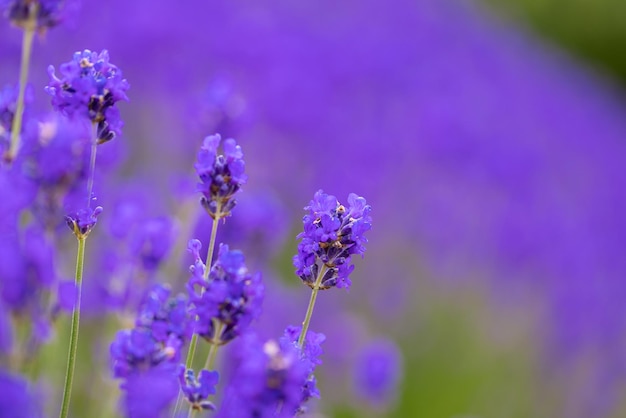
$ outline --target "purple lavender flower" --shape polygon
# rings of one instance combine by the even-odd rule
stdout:
[[[0,272],[1,295],[7,306],[16,312],[34,314],[42,309],[38,302],[40,294],[45,288],[49,288],[56,279],[54,271],[54,249],[46,239],[44,231],[32,225],[24,232],[22,237],[0,243],[0,255],[3,255]]]
[[[215,410],[215,406],[208,400],[209,395],[216,393],[215,387],[219,379],[219,374],[215,371],[202,370],[197,379],[193,370],[181,368],[180,377],[180,382],[181,388],[186,398],[190,403],[193,410],[199,411],[204,410]]]
[[[150,369],[156,367],[162,363],[167,363],[175,356],[177,347],[173,347],[167,346],[160,343],[156,340],[149,329],[143,328],[138,328],[130,330],[123,330],[118,332],[110,348],[110,353],[113,363],[113,373],[115,378],[126,378],[132,374]]]
[[[74,281],[65,280],[58,283],[57,290],[57,297],[58,301],[57,304],[56,309],[66,311],[64,312],[72,313],[76,303],[78,294],[78,289]]]
[[[51,82],[45,89],[52,97],[52,106],[58,111],[65,115],[72,117],[76,115],[90,120],[93,124],[97,124],[97,136],[99,144],[109,141],[121,133],[121,129],[123,124],[115,104],[121,100],[129,101],[126,92],[129,88],[128,82],[122,78],[122,72],[114,65],[109,62],[109,55],[107,50],[103,50],[100,54],[87,50],[75,52],[72,60],[60,66],[59,70],[61,78],[56,77],[54,66],[47,67]]]
[[[293,260],[297,275],[302,279],[304,283],[313,288],[327,289],[336,286],[340,288],[350,288],[351,282],[348,277],[354,267],[351,263],[351,256],[355,254],[363,255],[365,251],[364,245],[367,241],[363,234],[371,228],[370,206],[366,204],[365,199],[353,193],[349,195],[347,208],[339,203],[335,197],[320,190],[314,194],[314,198],[306,208],[309,212],[303,219],[304,231],[297,236],[301,241],[298,246],[298,253]],[[323,275],[316,285],[316,280],[323,270]]]
[[[224,344],[241,334],[260,313],[263,294],[263,286],[260,273],[250,274],[246,266],[243,253],[235,250],[231,251],[227,245],[220,245],[218,256],[210,271],[208,281],[203,280],[202,273],[204,266],[198,264],[199,256],[196,239],[191,241],[190,245],[196,257],[196,263],[193,267],[192,274],[187,286],[190,295],[190,299],[194,306],[192,313],[197,316],[195,327],[195,332],[209,341],[219,344]],[[217,322],[224,327],[220,335],[215,335]]]
[[[19,376],[10,374],[5,371],[0,369],[0,417],[5,418],[36,418],[42,416],[38,398],[26,380]]]
[[[21,151],[27,169],[24,174],[37,188],[37,194],[30,207],[36,221],[49,230],[53,230],[60,226],[66,213],[73,213],[84,204],[84,199],[89,161],[89,144],[86,139],[89,135],[87,129],[79,124],[71,123],[64,117],[56,116],[40,123],[37,135],[27,136]]]
[[[180,294],[175,297],[170,297],[171,290],[167,287],[162,285],[155,285],[147,294],[143,302],[137,317],[136,324],[137,327],[150,329],[155,339],[166,345],[168,338],[174,336],[181,341],[181,346],[190,337],[191,331],[187,313],[187,301],[183,294]]]
[[[133,257],[139,259],[140,265],[145,271],[152,272],[156,271],[160,264],[168,255],[174,240],[174,227],[171,218],[164,216],[142,220],[130,236],[130,252]]]
[[[146,296],[137,316],[135,329],[119,331],[110,348],[110,354],[112,359],[114,376],[120,378],[126,378],[135,373],[158,367],[169,370],[175,375],[177,364],[180,359],[181,349],[190,334],[186,300],[181,296],[174,298],[169,298],[170,290],[157,284]]]
[[[189,116],[188,124],[194,127],[193,131],[204,132],[208,131],[213,132],[219,132],[228,137],[234,136],[250,123],[250,111],[247,106],[246,98],[241,92],[236,90],[236,83],[228,76],[223,74],[218,76],[213,77],[198,99],[194,101],[187,113]]]
[[[0,3],[0,9],[11,22],[17,26],[25,28],[37,28],[40,32],[57,25],[64,20],[67,3],[72,0],[2,0]]]
[[[169,287],[157,285],[147,293],[139,311],[134,329],[119,331],[110,347],[110,354],[113,365],[114,377],[123,379],[121,387],[125,392],[124,399],[127,414],[132,417],[161,417],[178,392],[178,379],[180,367],[181,350],[191,331],[187,313],[187,302],[182,295],[171,299]],[[203,393],[207,389],[203,387]]]
[[[55,268],[55,248],[47,239],[45,232],[34,223],[21,233],[17,232],[13,235],[4,235],[5,231],[0,230],[3,238],[0,243],[0,304],[4,304],[4,309],[13,313],[29,319],[33,325],[30,331],[28,351],[25,356],[31,355],[50,335],[50,316],[49,307],[46,301],[45,292],[51,290],[57,279]]]
[[[309,369],[309,375],[302,389],[302,399],[298,412],[305,412],[304,404],[313,397],[318,398],[320,397],[316,379],[313,373],[316,367],[322,363],[320,357],[323,352],[321,345],[326,339],[326,335],[308,330],[305,339],[302,349],[297,344],[301,332],[302,326],[288,326],[285,330],[284,335],[280,343],[284,345],[290,344],[297,348],[300,353],[300,361],[304,362]]]
[[[320,357],[323,352],[320,345],[326,340],[326,336],[322,333],[318,333],[308,330],[305,338],[305,342],[303,346],[301,356],[306,359],[316,366],[322,364]],[[295,345],[296,345],[302,328],[301,326],[288,326],[284,332],[284,340]]]
[[[88,236],[91,231],[97,222],[97,218],[103,209],[99,206],[94,209],[86,208],[80,210],[74,214],[66,216],[66,221],[68,226],[73,232],[76,237],[79,238]]]
[[[296,345],[286,339],[278,342],[271,340],[263,344],[253,335],[245,335],[237,346],[234,360],[238,366],[234,371],[232,379],[227,387],[224,401],[218,417],[239,417],[252,416],[260,418],[271,417],[292,417],[301,409],[304,399],[310,393],[307,389],[312,371],[312,363],[302,358],[299,350]]]
[[[179,385],[170,368],[159,368],[154,368],[130,375],[123,384],[124,396],[123,402],[126,416],[130,418],[158,418],[165,417],[179,390]]]
[[[356,360],[353,378],[353,388],[358,398],[373,406],[382,407],[390,403],[397,393],[397,389],[401,379],[402,365],[402,359],[401,354],[393,342],[388,340],[377,340],[362,348],[357,355]]]
[[[139,184],[133,184],[126,190],[116,190],[116,196],[110,209],[112,213],[103,221],[106,234],[98,239],[110,239],[109,244],[99,253],[98,268],[111,272],[98,281],[99,292],[106,294],[106,305],[115,309],[129,308],[134,310],[142,300],[147,289],[156,283],[160,268],[171,251],[176,235],[177,223],[169,216],[150,216],[153,209],[159,210],[158,204],[154,199],[150,201],[142,182],[143,189],[139,188]]]
[[[247,176],[245,172],[245,164],[241,147],[237,145],[234,139],[226,139],[223,143],[224,154],[216,154],[222,138],[218,133],[205,138],[202,146],[197,156],[197,161],[194,167],[201,181],[198,185],[198,189],[203,195],[201,203],[212,218],[219,219],[228,216],[236,204],[233,197],[247,181]]]

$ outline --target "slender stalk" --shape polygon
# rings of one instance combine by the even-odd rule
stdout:
[[[213,255],[216,239],[217,230],[219,222],[220,216],[220,211],[218,206],[218,208],[216,216],[213,220],[210,240],[209,245],[207,252],[206,262],[206,266],[203,277],[206,281],[208,278],[212,263]]]
[[[85,242],[86,244],[87,234],[81,234],[74,232],[78,240],[78,249],[77,254],[75,283],[77,296],[76,301],[72,315],[72,321],[70,337],[70,343],[65,381],[61,411],[59,417],[62,418],[67,418],[68,414],[75,366],[78,341],[79,324],[80,318],[81,292],[84,264]],[[88,196],[87,208],[89,209],[91,205],[91,198],[95,168],[97,144],[97,125],[92,123],[90,166],[89,168],[87,192]]]
[[[211,342],[210,348],[205,364],[204,369],[209,370],[213,369],[214,367],[217,351],[221,343],[221,337],[225,327],[223,323],[218,321],[213,321],[218,323],[215,327],[215,334],[214,338]]]
[[[218,205],[216,216],[213,219],[211,234],[206,258],[205,269],[203,276],[207,282],[213,258],[213,254],[216,240],[217,230],[221,213],[221,209]],[[197,345],[198,337],[196,333],[194,333],[190,342],[185,364],[186,369],[192,368],[193,362],[195,355]],[[174,409],[174,417],[180,409],[182,400],[182,391],[180,391]],[[200,291],[203,292],[204,288]]]
[[[216,216],[213,221],[210,240],[207,255],[204,274],[203,276],[206,281],[208,278],[211,267],[216,238],[217,230],[219,222],[219,218],[220,217]],[[191,340],[186,361],[186,368],[191,368],[195,354],[197,343],[197,334],[194,333]],[[218,207],[217,215],[219,215],[219,209]],[[205,291],[203,287],[201,292]]]
[[[19,81],[19,90],[15,114],[12,122],[10,147],[5,157],[7,161],[12,161],[16,156],[20,147],[21,134],[24,109],[25,90],[28,79],[28,75],[33,42],[36,25],[35,19],[36,11],[36,6],[31,11],[30,23],[24,29],[22,44],[22,48]]]
[[[317,296],[324,275],[326,272],[327,268],[324,264],[320,270],[313,286],[311,295],[305,318],[302,325],[301,333],[298,340],[298,345],[301,349],[303,347],[307,331],[309,326]]]
[[[59,417],[64,418],[68,416],[71,393],[75,367],[80,315],[81,295],[81,288],[83,275],[84,259],[86,236],[80,236],[78,239],[78,245],[75,281],[77,293],[76,300],[72,316],[72,321],[70,337],[70,345],[68,353],[68,357],[64,388],[62,405]]]
[[[97,149],[97,145],[98,141],[97,136],[97,125],[94,121],[92,124],[91,146],[90,157],[90,161],[89,174],[87,188],[87,208],[90,208],[91,204],[92,195],[93,189],[93,185],[95,174],[95,168]]]

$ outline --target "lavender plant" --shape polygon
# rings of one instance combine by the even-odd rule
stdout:
[[[328,289],[332,287],[348,288],[352,285],[349,276],[355,267],[350,261],[353,254],[364,256],[366,239],[364,233],[371,229],[371,207],[367,205],[365,199],[354,194],[349,195],[347,208],[338,202],[336,198],[319,190],[306,208],[309,212],[303,219],[304,231],[298,235],[301,240],[298,246],[298,252],[293,261],[296,268],[296,273],[312,290],[309,304],[298,340],[298,346],[303,346],[319,290]]]
[[[89,167],[87,177],[86,206],[81,206],[73,213],[67,216],[67,223],[77,239],[78,243],[75,278],[76,300],[72,315],[72,319],[67,367],[60,417],[68,417],[78,343],[82,285],[86,239],[96,224],[98,215],[102,212],[102,207],[98,206],[92,209],[94,172],[95,172],[97,146],[110,140],[121,130],[122,123],[115,105],[119,100],[128,100],[126,93],[129,87],[118,68],[109,62],[109,56],[106,50],[98,54],[89,50],[74,53],[73,60],[60,66],[61,78],[56,77],[53,65],[47,69],[51,79],[46,91],[52,96],[52,106],[60,113],[75,120],[79,123],[90,122],[91,126]]]
[[[226,244],[220,244],[217,257],[213,262],[213,249],[218,221],[230,214],[236,203],[233,197],[245,180],[243,154],[233,139],[224,141],[224,154],[217,153],[221,138],[215,134],[206,138],[199,153],[195,167],[200,179],[201,205],[213,220],[213,224],[206,264],[201,256],[202,243],[194,238],[187,245],[194,261],[190,268],[190,278],[186,286],[189,297],[180,296],[175,303],[166,304],[176,310],[162,311],[169,292],[157,287],[141,308],[133,330],[120,331],[110,348],[115,377],[123,379],[122,388],[125,392],[125,408],[129,416],[143,416],[142,403],[153,405],[150,414],[158,417],[169,409],[168,399],[174,399],[169,384],[154,393],[145,393],[143,402],[138,403],[133,381],[142,381],[142,377],[158,373],[160,378],[180,381],[180,390],[173,414],[178,415],[185,400],[189,405],[189,417],[200,411],[217,409],[208,396],[215,394],[219,377],[215,362],[218,347],[230,342],[243,335],[242,342],[235,345],[235,356],[241,360],[225,390],[223,404],[218,410],[218,416],[293,416],[303,411],[307,399],[319,396],[314,375],[315,367],[320,364],[321,344],[326,337],[308,330],[317,291],[339,284],[341,288],[350,286],[348,276],[354,267],[351,263],[351,255],[364,253],[365,232],[371,228],[370,206],[361,198],[353,194],[349,196],[350,207],[344,207],[332,196],[317,192],[304,219],[305,230],[294,261],[299,275],[313,290],[310,304],[302,327],[288,327],[280,341],[261,342],[247,330],[254,319],[260,315],[263,290],[260,273],[249,274],[242,252],[230,250]],[[209,352],[203,368],[196,374],[193,363],[198,336],[210,344]],[[182,349],[191,334],[185,365],[179,363]],[[158,396],[159,402],[152,402],[152,396]]]

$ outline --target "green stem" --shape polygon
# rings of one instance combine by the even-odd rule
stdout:
[[[203,277],[206,282],[208,278],[211,267],[217,232],[220,216],[219,217],[221,211],[218,205],[216,217],[213,220],[211,233]],[[190,342],[185,364],[186,369],[192,368],[192,367],[197,345],[198,337],[196,333],[194,333]],[[175,417],[181,407],[182,397],[182,392],[180,392],[174,409],[174,415]],[[201,291],[201,295],[204,291],[204,286]]]
[[[209,370],[213,369],[214,367],[217,351],[221,343],[221,338],[224,328],[225,328],[223,323],[218,321],[213,321],[216,322],[214,338],[211,342],[210,348],[205,364],[204,369]]]
[[[315,282],[312,288],[312,291],[307,311],[302,326],[301,333],[298,340],[298,345],[301,349],[303,347],[306,335],[310,322],[314,308],[318,292],[320,288],[321,282],[326,271],[327,267],[323,265],[319,272]]]
[[[92,125],[91,146],[89,174],[87,188],[87,197],[88,201],[87,204],[87,208],[91,208],[91,201],[92,197],[93,185],[95,173],[95,168],[97,149],[97,124],[94,122]]]
[[[208,280],[209,272],[210,271],[213,257],[213,253],[215,245],[218,224],[219,222],[219,217],[216,216],[213,220],[211,235],[207,255],[204,274],[203,276],[205,280]],[[197,334],[194,333],[191,340],[186,361],[186,368],[191,368],[195,354],[197,342]],[[204,288],[202,288],[201,293],[204,293]]]
[[[19,83],[19,90],[15,114],[12,122],[10,146],[5,157],[7,161],[12,161],[16,156],[19,150],[23,118],[25,90],[28,79],[29,66],[35,30],[35,24],[25,27],[23,37]]]
[[[220,210],[219,205],[216,216],[213,220],[211,234],[211,236],[207,253],[204,275],[203,276],[205,281],[208,281],[208,278],[212,263],[217,231],[218,226],[220,217]]]
[[[188,369],[192,368],[192,365],[195,354],[197,343],[197,334],[194,333],[191,340],[185,365],[186,369]]]
[[[84,259],[86,236],[80,236],[78,239],[78,245],[75,282],[76,286],[76,301],[72,316],[72,321],[70,337],[70,345],[69,349],[63,396],[63,400],[61,410],[59,417],[64,418],[68,416],[76,358],[76,350],[77,352],[81,299],[81,289],[83,274]]]

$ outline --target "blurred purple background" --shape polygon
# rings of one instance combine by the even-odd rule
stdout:
[[[309,292],[299,285],[290,265],[303,208],[319,187],[345,201],[350,191],[365,196],[373,208],[374,225],[365,259],[357,261],[351,292],[323,292],[311,326],[328,335],[322,389],[322,411],[350,416],[343,403],[357,410],[364,405],[351,397],[350,380],[332,376],[351,372],[353,355],[381,336],[396,340],[404,358],[404,381],[390,405],[371,415],[480,416],[618,417],[624,410],[626,291],[626,216],[626,108],[623,92],[554,47],[543,44],[526,31],[498,20],[480,7],[456,1],[220,1],[161,2],[112,0],[105,2],[86,1],[67,26],[56,28],[35,43],[31,74],[38,111],[48,111],[46,67],[67,61],[75,50],[106,48],[131,85],[130,102],[119,105],[125,123],[124,136],[102,146],[104,158],[119,159],[116,168],[96,174],[96,191],[105,210],[102,220],[113,225],[114,201],[142,197],[143,216],[177,215],[179,244],[209,229],[194,201],[192,163],[203,137],[214,132],[235,137],[243,147],[250,179],[237,208],[217,237],[247,250],[249,262],[264,270],[268,293],[261,331],[275,336],[288,324],[300,322]],[[0,79],[4,84],[16,81],[22,39],[18,30],[0,25]],[[459,370],[470,364],[489,365],[494,355],[526,372],[504,376],[490,369],[466,374],[445,365],[457,358]],[[189,259],[184,256],[159,275],[162,280],[181,284]],[[470,395],[459,395],[465,381]],[[430,385],[439,391],[421,391]]]

